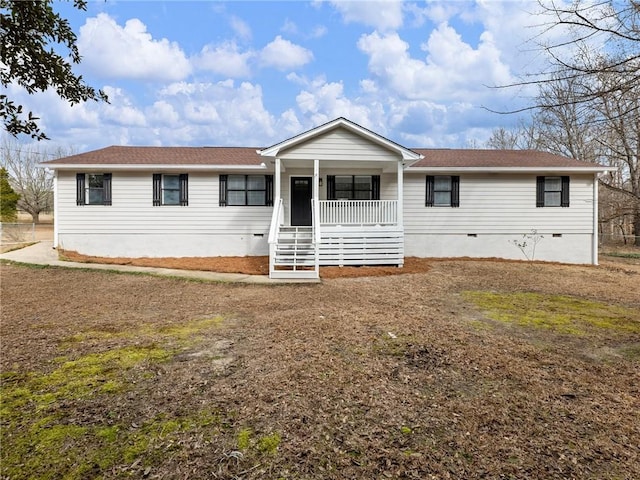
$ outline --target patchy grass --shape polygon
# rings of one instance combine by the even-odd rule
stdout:
[[[198,342],[202,333],[223,323],[222,317],[217,316],[153,329],[150,325],[134,331],[106,332],[85,331],[72,337],[73,341],[116,339],[134,341],[135,344],[82,355],[76,358],[58,357],[53,361],[54,367],[50,372],[27,372],[8,371],[2,373],[2,405],[0,411],[2,426],[2,478],[79,479],[97,476],[98,472],[137,462],[141,465],[151,465],[160,459],[165,452],[162,446],[179,441],[180,437],[205,428],[211,435],[221,423],[219,414],[209,409],[181,415],[165,414],[141,423],[121,423],[113,419],[79,425],[64,413],[69,407],[110,397],[114,403],[126,402],[126,393],[134,389],[136,384],[146,378],[146,372],[172,359],[186,347]],[[160,338],[162,343],[152,342],[152,338]],[[68,340],[60,344],[68,348]]]
[[[640,259],[640,253],[620,252],[607,252],[602,254],[611,257],[623,258],[636,259]]]
[[[554,295],[522,292],[514,293],[505,293],[474,291],[462,292],[465,299],[472,302],[486,313],[492,319],[503,322],[516,324],[521,326],[548,329],[558,333],[578,335],[584,335],[595,330],[606,330],[612,333],[635,334],[640,333],[640,313],[635,309],[562,295]]]
[[[444,259],[434,263],[429,274],[329,280],[317,285],[285,285],[278,288],[256,285],[201,284],[170,279],[51,268],[38,270],[12,265],[2,265],[2,354],[0,358],[2,390],[0,478],[22,479],[225,478],[259,479],[510,478],[591,479],[640,478],[638,456],[640,413],[638,409],[640,334],[632,325],[640,310],[640,300],[632,287],[640,277],[640,267],[625,264],[623,268],[574,266]],[[526,327],[504,328],[461,295],[488,290],[516,302],[514,292],[536,291],[540,297],[524,296],[522,312],[547,301],[543,310],[561,315],[560,306],[572,303],[549,298],[592,299],[596,304],[574,305],[570,327],[587,333],[557,334],[564,326],[556,319]],[[595,322],[585,321],[587,311],[599,311]]]

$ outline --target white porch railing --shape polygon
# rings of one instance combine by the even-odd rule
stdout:
[[[284,224],[284,214],[282,198],[280,198],[276,204],[272,213],[272,217],[270,227],[268,239],[268,244],[274,244],[277,240],[278,227]]]
[[[325,200],[319,202],[320,210],[320,225],[394,225],[398,223],[398,204],[397,200]]]

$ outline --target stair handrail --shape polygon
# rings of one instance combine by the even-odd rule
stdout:
[[[277,237],[279,226],[284,223],[284,219],[283,202],[282,198],[279,198],[273,210],[270,227],[268,239],[268,244],[273,244],[277,242]]]

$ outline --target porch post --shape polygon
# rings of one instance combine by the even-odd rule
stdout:
[[[281,163],[280,158],[276,157],[275,160],[275,165],[274,188],[274,206],[276,209],[280,202],[281,194]]]
[[[314,208],[318,208],[319,190],[319,160],[314,158],[314,162],[313,185],[313,196]]]
[[[319,260],[320,238],[320,223],[319,200],[319,160],[314,158],[313,188],[312,194],[313,196],[312,200],[313,204],[312,213],[312,217],[313,233],[314,237],[313,241],[314,245],[314,268],[317,278],[319,278]]]
[[[400,227],[403,227],[403,165],[403,160],[399,160],[397,168],[397,222]]]

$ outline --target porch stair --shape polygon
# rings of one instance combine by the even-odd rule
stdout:
[[[273,251],[273,265],[269,275],[273,278],[318,278],[318,272],[316,266],[316,257],[313,227],[309,226],[287,226],[281,225],[278,229],[276,242]]]

